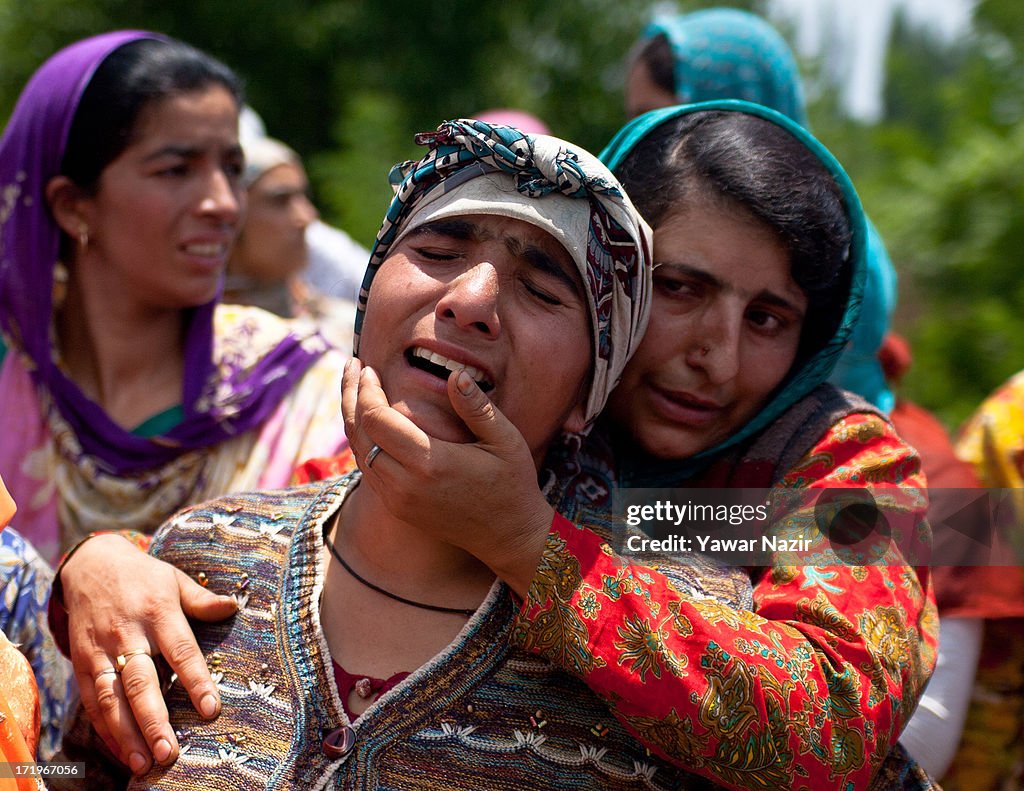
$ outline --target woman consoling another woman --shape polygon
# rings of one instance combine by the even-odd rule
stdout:
[[[654,572],[617,555],[594,533],[578,527],[607,520],[616,486],[741,487],[805,492],[804,506],[774,514],[775,529],[814,523],[814,493],[870,486],[887,520],[920,523],[926,506],[918,459],[875,408],[824,383],[855,322],[865,263],[865,224],[856,194],[838,164],[808,132],[771,109],[727,100],[653,112],[627,125],[603,154],[654,229],[654,296],[649,329],[580,454],[554,514],[539,490],[525,491],[521,467],[510,460],[514,436],[498,415],[474,424],[477,442],[461,446],[464,455],[445,459],[433,446],[427,455],[368,389],[358,397],[370,407],[348,432],[357,458],[364,459],[372,444],[383,449],[365,479],[387,489],[392,507],[415,511],[419,525],[482,558],[525,597],[514,642],[584,680],[630,728],[661,754],[728,787],[869,787],[927,787],[930,782],[895,744],[933,666],[937,632],[928,571],[911,568],[896,549],[871,566],[844,565],[839,559],[813,566],[795,566],[783,556],[752,574],[753,613],[692,596],[673,603]],[[550,469],[566,470],[565,458],[550,458]],[[509,547],[532,547],[510,561]]]
[[[571,147],[549,157],[550,143],[472,122],[444,125],[434,153],[406,176],[381,232],[366,284],[359,337],[361,360],[345,373],[345,419],[362,474],[308,488],[229,499],[176,517],[157,542],[156,551],[220,594],[235,592],[244,606],[233,622],[201,626],[197,653],[181,620],[166,621],[167,593],[133,594],[125,627],[114,631],[95,627],[161,565],[118,539],[93,538],[69,561],[63,574],[73,642],[82,642],[83,675],[112,701],[102,720],[125,754],[180,742],[185,757],[144,782],[222,782],[250,770],[269,787],[311,777],[336,783],[391,781],[373,756],[390,754],[398,786],[417,763],[435,768],[421,783],[523,771],[516,755],[545,756],[571,779],[598,772],[601,788],[647,782],[625,760],[640,743],[655,752],[641,773],[653,781],[694,786],[847,788],[927,782],[893,750],[935,659],[934,607],[928,580],[894,551],[875,566],[776,564],[756,571],[710,569],[697,581],[671,562],[616,556],[605,530],[614,485],[737,486],[814,490],[871,486],[903,495],[879,501],[896,519],[923,515],[918,460],[874,409],[823,384],[855,321],[863,281],[865,224],[856,195],[839,165],[804,129],[770,110],[736,101],[677,108],[641,117],[621,132],[605,155],[654,230],[654,287],[650,329],[585,444],[581,439],[640,337],[643,293],[634,269],[643,246],[621,212],[603,220],[599,208],[616,201],[587,180],[591,161]],[[160,721],[153,664],[141,652],[175,644],[169,704],[178,735]],[[210,670],[231,710],[211,725],[191,713],[185,696],[211,690]],[[554,182],[559,196],[579,191],[573,211],[537,218]],[[799,509],[775,514],[782,530],[811,518]],[[423,326],[471,339],[473,343],[440,343]],[[159,595],[161,619],[138,617]],[[301,713],[278,724],[282,700]],[[568,710],[605,713],[587,725]],[[590,316],[585,334],[570,317]],[[637,304],[620,314],[622,292]],[[673,774],[672,764],[707,779]],[[125,657],[119,677],[105,671]],[[552,702],[532,707],[545,688]]]
[[[176,762],[133,780],[131,787],[494,787],[523,788],[536,784],[539,771],[551,787],[672,788],[703,782],[648,752],[578,679],[512,646],[519,602],[494,570],[461,548],[423,533],[415,520],[393,513],[386,489],[358,474],[304,487],[225,498],[181,513],[157,536],[152,551],[217,590],[236,590],[242,606],[233,621],[202,626],[197,636],[221,691],[224,712],[212,723],[197,717],[179,681],[171,684],[168,701],[182,753]],[[595,418],[644,328],[650,295],[649,232],[609,172],[592,156],[557,139],[468,121],[447,123],[426,137],[432,151],[407,171],[378,236],[364,285],[357,328],[359,364],[349,366],[346,389],[370,389],[417,432],[457,446],[471,438],[466,419],[484,401],[499,407],[515,427],[532,481],[551,443],[584,431]],[[690,584],[686,568],[668,563],[664,571],[682,591]],[[381,452],[365,462],[368,474],[395,461]],[[130,658],[121,675],[126,686],[132,665],[150,660]]]

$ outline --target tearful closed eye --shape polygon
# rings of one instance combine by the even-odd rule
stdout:
[[[447,381],[450,374],[464,369],[485,393],[494,388],[494,384],[488,381],[482,372],[472,366],[453,360],[421,347],[416,347],[409,350],[406,354],[409,363],[413,366]]]

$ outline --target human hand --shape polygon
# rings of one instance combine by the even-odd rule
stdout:
[[[555,513],[539,490],[535,463],[525,439],[466,373],[458,372],[448,378],[448,395],[454,409],[476,438],[471,443],[451,443],[428,435],[390,405],[375,371],[352,359],[343,376],[342,406],[349,443],[363,472],[363,484],[372,487],[393,515],[444,541],[464,549],[486,564],[520,596],[525,597],[534,575]],[[373,445],[382,448],[369,465],[365,460]]]
[[[71,656],[83,703],[96,730],[117,757],[137,775],[149,770],[153,759],[166,766],[178,757],[178,744],[169,722],[154,657],[161,654],[187,690],[194,706],[206,718],[214,718],[220,711],[219,695],[186,617],[213,622],[232,616],[238,607],[234,598],[209,592],[172,566],[146,554],[120,536],[111,534],[92,537],[77,549],[61,570],[63,602],[67,611]],[[115,673],[118,655],[127,657],[122,673]]]

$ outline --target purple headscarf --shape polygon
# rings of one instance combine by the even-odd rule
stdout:
[[[105,57],[129,41],[164,38],[144,31],[117,31],[82,40],[56,53],[36,71],[22,92],[0,144],[0,328],[13,353],[20,354],[39,392],[44,410],[55,408],[74,432],[84,452],[113,475],[128,474],[157,467],[187,451],[210,446],[260,425],[286,396],[293,385],[322,353],[322,344],[303,344],[303,339],[289,334],[268,354],[250,366],[214,365],[213,317],[216,300],[189,311],[185,348],[185,370],[182,401],[184,420],[165,435],[152,439],[137,437],[114,423],[100,406],[91,400],[55,365],[51,339],[53,275],[62,233],[49,211],[45,196],[46,184],[59,173],[71,125],[82,94]]]

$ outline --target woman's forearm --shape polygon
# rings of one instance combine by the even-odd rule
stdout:
[[[935,671],[926,688],[917,709],[900,738],[901,742],[911,755],[923,765],[934,778],[941,779],[949,767],[957,751],[970,702],[980,653],[984,627],[983,619],[950,617],[941,619],[941,637]]]
[[[755,612],[738,610],[712,600],[700,600],[679,594],[661,571],[620,558],[600,538],[558,517],[514,634],[515,643],[582,679],[646,745],[672,761],[729,787],[747,787],[751,781],[770,787],[787,787],[795,777],[819,789],[865,787],[895,740],[928,675],[933,642],[922,627],[930,606],[911,568],[901,567],[776,568],[755,587]]]

